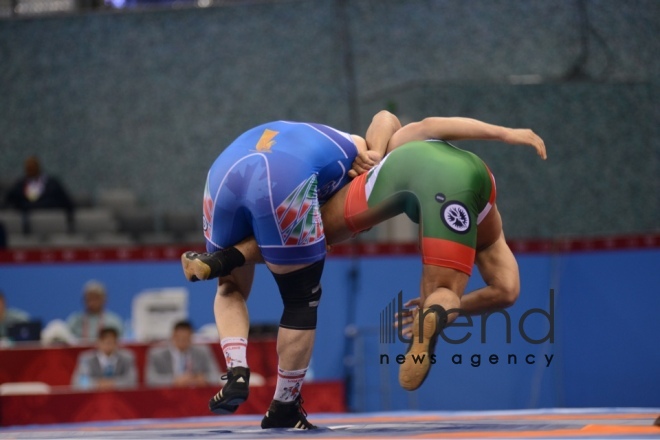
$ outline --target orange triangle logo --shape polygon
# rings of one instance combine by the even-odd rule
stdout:
[[[256,145],[256,150],[263,152],[269,152],[275,143],[274,137],[280,132],[268,129],[265,129],[261,137]]]

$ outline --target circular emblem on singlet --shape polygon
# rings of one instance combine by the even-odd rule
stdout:
[[[459,234],[464,234],[469,232],[471,226],[470,221],[469,213],[466,207],[462,203],[455,201],[450,201],[443,206],[441,210],[441,217],[444,224],[453,231]]]

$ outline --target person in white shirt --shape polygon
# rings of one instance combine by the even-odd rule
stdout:
[[[115,313],[106,309],[107,296],[105,286],[97,280],[90,280],[83,286],[83,296],[84,310],[72,313],[67,319],[67,324],[72,334],[82,343],[91,343],[95,342],[100,330],[106,327],[112,327],[116,329],[119,336],[121,337],[122,331],[122,319]]]

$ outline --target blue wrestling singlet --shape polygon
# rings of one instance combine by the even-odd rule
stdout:
[[[249,236],[254,235],[265,260],[274,264],[303,264],[321,260],[326,252],[320,206],[348,182],[347,174],[357,154],[357,149],[350,135],[320,124],[277,121],[262,125],[245,132],[220,154],[209,171],[204,194],[204,231],[208,251],[212,252],[235,244]]]

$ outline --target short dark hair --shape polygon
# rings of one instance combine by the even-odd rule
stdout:
[[[113,335],[116,339],[118,338],[119,334],[117,329],[113,327],[104,327],[99,330],[98,337],[99,340],[109,335]]]
[[[177,322],[176,322],[174,326],[174,331],[181,329],[186,329],[192,331],[193,331],[193,327],[191,322],[187,320],[182,320]]]

